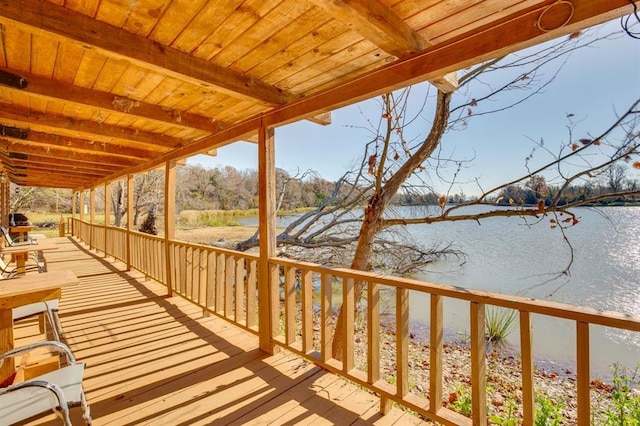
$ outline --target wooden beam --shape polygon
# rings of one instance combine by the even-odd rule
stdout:
[[[411,27],[390,8],[379,0],[344,0],[340,1],[328,0],[312,0],[315,4],[384,51],[397,57],[402,58],[421,51],[432,45],[429,41]],[[456,72],[436,77],[430,80],[432,84],[447,93],[456,90],[458,86]]]
[[[53,171],[58,170],[94,171],[103,174],[112,174],[117,172],[123,168],[119,166],[108,164],[93,164],[84,162],[80,162],[67,159],[60,159],[49,156],[34,155],[34,154],[4,153],[0,152],[0,160],[7,166],[28,168],[35,166],[41,166]]]
[[[328,0],[313,0],[313,3],[324,10],[336,19],[348,25],[351,29],[383,50],[400,58],[421,51],[431,44],[412,28],[391,9],[379,0],[344,0],[340,1]]]
[[[27,129],[18,129],[26,134],[26,138],[20,138],[20,139],[40,145],[50,146],[68,149],[78,152],[94,153],[119,157],[147,160],[152,158],[159,153],[148,150],[124,146],[112,143],[100,142],[96,142],[89,140],[34,131]],[[1,130],[7,126],[0,126]],[[18,140],[15,138],[9,137],[9,139]]]
[[[17,166],[8,164],[6,168],[7,172],[16,175],[32,175],[36,173],[53,175],[57,174],[64,175],[67,177],[77,177],[85,179],[97,179],[102,178],[108,175],[108,172],[83,169],[85,170],[80,170],[68,168],[54,168],[44,165],[32,164],[28,166]]]
[[[294,97],[277,88],[206,60],[167,46],[163,46],[154,41],[50,2],[44,2],[40,0],[2,0],[0,10],[0,15],[24,27],[31,32],[52,36],[57,39],[72,40],[85,50],[96,49],[101,53],[113,58],[124,59],[142,67],[207,88],[215,87],[219,91],[237,98],[269,104],[285,104],[291,101]]]
[[[77,152],[71,149],[56,147],[54,148],[40,145],[32,144],[27,141],[18,142],[16,139],[0,138],[6,146],[5,149],[10,153],[14,153],[45,156],[68,160],[74,160],[78,162],[116,165],[122,168],[127,167],[132,167],[142,163],[141,161],[129,158],[118,157],[108,154],[104,154]]]
[[[221,146],[255,133],[263,125],[275,127],[290,123],[325,111],[332,110],[383,94],[387,92],[432,79],[495,57],[500,56],[619,17],[632,11],[631,5],[625,0],[583,0],[574,5],[575,10],[572,19],[563,27],[545,32],[536,27],[536,22],[546,7],[534,7],[524,12],[507,16],[501,21],[485,27],[479,31],[463,35],[437,47],[429,47],[422,52],[390,64],[385,67],[322,92],[308,96],[298,101],[252,117],[199,140],[190,145],[173,151],[147,163],[126,171],[133,174],[157,166],[172,158],[183,158]],[[556,13],[552,7],[545,15],[545,19]]]
[[[160,106],[118,96],[105,92],[89,89],[23,72],[16,71],[0,67],[0,70],[4,70],[19,73],[29,82],[28,86],[22,90],[10,88],[10,91],[26,92],[39,98],[48,99],[54,99],[69,104],[76,104],[84,107],[89,106],[99,110],[121,115],[134,116],[163,123],[169,124],[183,128],[189,128],[212,132],[219,130],[221,124],[212,122],[210,118],[181,111],[167,109]]]
[[[330,125],[332,122],[332,117],[331,112],[325,112],[313,116],[306,119],[312,122],[323,126]]]
[[[23,123],[63,129],[74,132],[93,135],[95,139],[109,141],[120,140],[158,147],[167,148],[175,148],[186,145],[192,141],[132,128],[117,126],[86,120],[80,120],[61,115],[30,110],[19,106],[0,102],[0,119],[8,119]]]

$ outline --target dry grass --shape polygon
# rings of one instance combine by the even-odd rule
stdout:
[[[252,236],[258,228],[254,226],[222,226],[220,227],[212,227],[192,229],[180,229],[176,230],[176,239],[200,244],[223,243],[226,245],[236,243],[244,240]]]

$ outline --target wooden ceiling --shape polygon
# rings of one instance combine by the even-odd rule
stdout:
[[[631,0],[125,0],[0,0],[0,162],[12,181],[20,185],[72,188],[85,188],[181,158],[254,136],[260,126],[275,126],[305,118],[322,122],[330,110],[427,79],[447,91],[456,87],[451,73],[473,64],[631,13]]]

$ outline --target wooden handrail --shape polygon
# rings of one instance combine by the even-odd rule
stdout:
[[[640,332],[640,316],[605,311],[559,303],[456,287],[341,268],[335,268],[273,256],[269,261],[269,266],[274,275],[272,282],[280,281],[284,297],[282,303],[276,298],[270,308],[275,337],[273,343],[287,348],[337,374],[347,378],[381,395],[381,412],[386,412],[394,401],[443,424],[454,425],[487,424],[486,391],[485,312],[488,305],[516,310],[519,314],[521,358],[523,424],[532,424],[535,416],[532,314],[571,320],[576,324],[578,424],[588,424],[591,415],[590,400],[589,328],[591,324]],[[216,315],[255,333],[270,324],[259,324],[257,296],[259,259],[257,255],[174,240],[168,241],[169,271],[165,270],[163,238],[107,226],[104,236],[117,242],[105,241],[104,246],[106,253],[120,259],[132,258],[132,267],[163,283],[172,273],[173,293],[190,301],[203,309],[204,314]],[[445,297],[467,302],[469,307],[471,338],[470,353],[471,357],[472,419],[443,407],[444,324],[443,309]],[[429,294],[430,302],[429,368],[428,398],[414,395],[409,388],[409,291]],[[389,288],[395,293],[395,384],[391,384],[381,377],[381,336],[380,317],[382,288]],[[353,355],[354,351],[355,306],[354,291],[356,285],[366,288],[366,368],[356,365]],[[347,307],[343,323],[344,349],[341,362],[332,357],[335,307],[342,304]],[[92,225],[74,218],[73,230],[81,240],[90,241],[103,225]],[[314,329],[313,293],[319,296],[319,329]],[[341,286],[341,293],[333,293],[334,284]],[[128,247],[123,241],[130,241],[132,253],[127,253]],[[334,297],[339,298],[341,303],[334,303]]]

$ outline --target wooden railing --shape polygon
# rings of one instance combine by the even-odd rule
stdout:
[[[167,284],[166,259],[166,255],[165,242],[164,238],[135,231],[131,231],[129,235],[130,241],[130,267],[135,269],[143,273],[148,277],[166,285]]]
[[[171,267],[171,279],[173,291],[191,301],[202,308],[207,313],[214,313],[236,324],[257,333],[258,314],[257,299],[257,274],[258,256],[205,246],[175,241],[171,241],[169,245],[169,255]]]
[[[126,262],[128,261],[128,247],[127,242],[128,234],[125,229],[114,227],[107,227],[105,232],[106,244],[106,253],[121,261]]]
[[[339,375],[347,378],[381,395],[381,411],[386,412],[394,401],[443,424],[466,425],[487,423],[485,315],[489,306],[515,310],[519,315],[522,393],[520,397],[524,424],[533,424],[535,414],[532,315],[560,318],[574,322],[576,333],[578,424],[589,424],[591,415],[590,396],[590,325],[596,325],[640,332],[640,317],[600,311],[551,302],[446,286],[346,269],[339,269],[273,257],[268,263],[278,271],[281,303],[271,307],[272,321],[279,321],[279,331],[271,337],[274,344],[287,348]],[[102,244],[99,235],[106,235],[106,253],[121,259],[130,259],[131,267],[166,285],[170,284],[172,292],[191,301],[209,314],[214,314],[253,332],[271,332],[259,328],[257,292],[259,258],[254,255],[172,240],[166,248],[164,239],[131,231],[126,242],[126,231],[87,224],[76,219],[73,228],[79,239],[93,238],[93,246]],[[443,369],[445,360],[443,311],[445,299],[453,299],[466,304],[469,313],[472,417],[468,418],[444,407]],[[423,365],[429,369],[429,380],[418,393],[411,387],[409,316],[409,292],[425,293],[429,300],[430,330],[428,356]],[[339,357],[331,355],[337,308],[346,306],[342,328],[343,348]],[[383,299],[392,309],[390,332],[383,333],[381,325]],[[358,346],[366,348],[366,361],[360,363],[354,358],[356,330],[361,333]],[[356,287],[363,288],[362,319],[354,317]],[[392,359],[383,359],[381,348],[383,336],[392,347]],[[383,374],[382,362],[393,370]],[[387,336],[396,336],[390,344]]]

